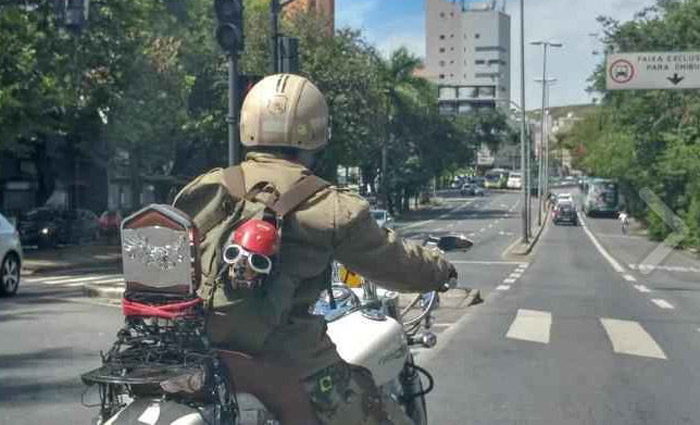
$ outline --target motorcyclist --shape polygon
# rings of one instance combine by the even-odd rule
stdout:
[[[411,423],[397,402],[381,395],[368,370],[343,363],[327,333],[324,318],[310,314],[310,309],[327,285],[331,262],[335,259],[367,278],[389,289],[413,292],[422,292],[446,288],[445,283],[455,281],[457,274],[454,267],[437,253],[403,241],[390,230],[381,229],[371,217],[368,204],[363,198],[334,187],[328,187],[320,191],[285,217],[280,250],[280,272],[289,275],[295,283],[291,310],[287,322],[275,329],[265,343],[262,356],[266,361],[279,362],[296,369],[310,398],[313,409],[320,424],[389,424],[406,425]],[[242,165],[246,190],[263,181],[271,183],[282,193],[302,177],[311,173],[321,152],[328,143],[328,108],[324,97],[317,87],[307,79],[296,75],[279,74],[266,77],[251,89],[242,106],[240,130],[241,142],[248,150]],[[214,343],[225,344],[233,323],[226,322],[226,317],[213,315],[211,319],[210,333]]]

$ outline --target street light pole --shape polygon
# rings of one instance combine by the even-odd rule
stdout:
[[[524,37],[525,33],[524,28],[524,4],[525,0],[520,0],[520,39],[521,61],[520,65],[521,69],[521,89],[520,98],[521,120],[521,171],[526,177],[522,186],[522,233],[521,238],[523,243],[529,243],[529,168],[527,165],[526,153],[529,157],[529,152],[526,152],[526,123],[525,100],[525,46]]]
[[[534,45],[543,46],[543,67],[542,80],[543,82],[541,115],[542,113],[541,130],[541,136],[538,163],[539,165],[538,206],[538,225],[542,226],[543,192],[545,186],[548,182],[545,179],[546,170],[544,170],[545,165],[544,154],[544,149],[546,133],[545,134],[546,117],[545,115],[546,101],[547,69],[547,53],[549,47],[562,47],[562,43],[557,43],[546,41],[536,41],[529,44]]]

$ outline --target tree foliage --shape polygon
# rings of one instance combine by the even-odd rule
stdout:
[[[692,233],[683,243],[700,245],[700,131],[700,94],[697,90],[677,91],[648,90],[622,91],[605,91],[605,70],[602,64],[590,79],[593,90],[604,93],[602,104],[595,113],[576,124],[562,142],[574,153],[578,165],[590,174],[616,178],[622,183],[632,213],[649,224],[649,232],[652,237],[662,239],[672,231],[639,199],[638,192],[647,186],[660,196],[669,207],[685,220]],[[641,10],[632,21],[619,22],[609,18],[600,18],[605,36],[606,52],[663,51],[699,50],[700,41],[700,0],[678,1],[662,0],[654,7]]]
[[[136,196],[143,181],[164,181],[172,185],[214,166],[225,166],[226,150],[227,74],[226,59],[213,40],[214,19],[211,0],[91,0],[88,26],[80,33],[69,32],[60,24],[51,1],[27,0],[0,8],[0,128],[0,149],[31,153],[56,140],[68,141],[76,156],[87,158],[108,169],[122,169],[131,179]],[[321,173],[333,180],[338,166],[360,167],[365,181],[373,187],[381,168],[381,150],[386,146],[389,160],[388,184],[395,209],[405,209],[408,200],[432,179],[470,163],[479,144],[485,142],[495,147],[504,137],[507,127],[504,116],[492,113],[469,117],[444,117],[437,112],[437,86],[415,75],[422,61],[402,47],[384,57],[355,30],[347,27],[328,35],[328,25],[313,12],[288,13],[281,23],[281,33],[300,38],[301,73],[316,83],[328,98],[332,123],[332,143],[321,161]],[[269,3],[265,0],[245,0],[245,49],[239,58],[243,73],[263,76],[269,68]],[[168,188],[164,185],[163,202]]]

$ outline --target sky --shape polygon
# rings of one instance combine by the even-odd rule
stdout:
[[[599,15],[609,16],[622,21],[632,19],[634,13],[654,4],[656,0],[525,0],[525,41],[548,40],[564,43],[564,48],[553,50],[548,56],[548,78],[557,78],[557,83],[551,88],[550,101],[552,106],[590,103],[593,96],[586,93],[587,79],[603,57],[591,54],[601,46],[594,34],[602,31],[596,19]],[[424,0],[336,0],[336,24],[338,28],[347,26],[362,30],[366,38],[386,53],[403,45],[421,57],[425,56]],[[520,6],[518,0],[506,0],[506,12],[511,16],[511,93],[512,99],[520,104]],[[532,81],[542,76],[542,47],[525,45],[526,67],[526,109],[532,109],[541,106],[541,85]]]

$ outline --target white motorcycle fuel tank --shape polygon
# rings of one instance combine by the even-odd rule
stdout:
[[[409,354],[409,350],[403,328],[397,321],[377,311],[369,310],[362,310],[353,312],[328,323],[327,333],[336,346],[341,358],[351,364],[364,367],[371,371],[377,385],[382,385],[397,377],[403,368]]]

